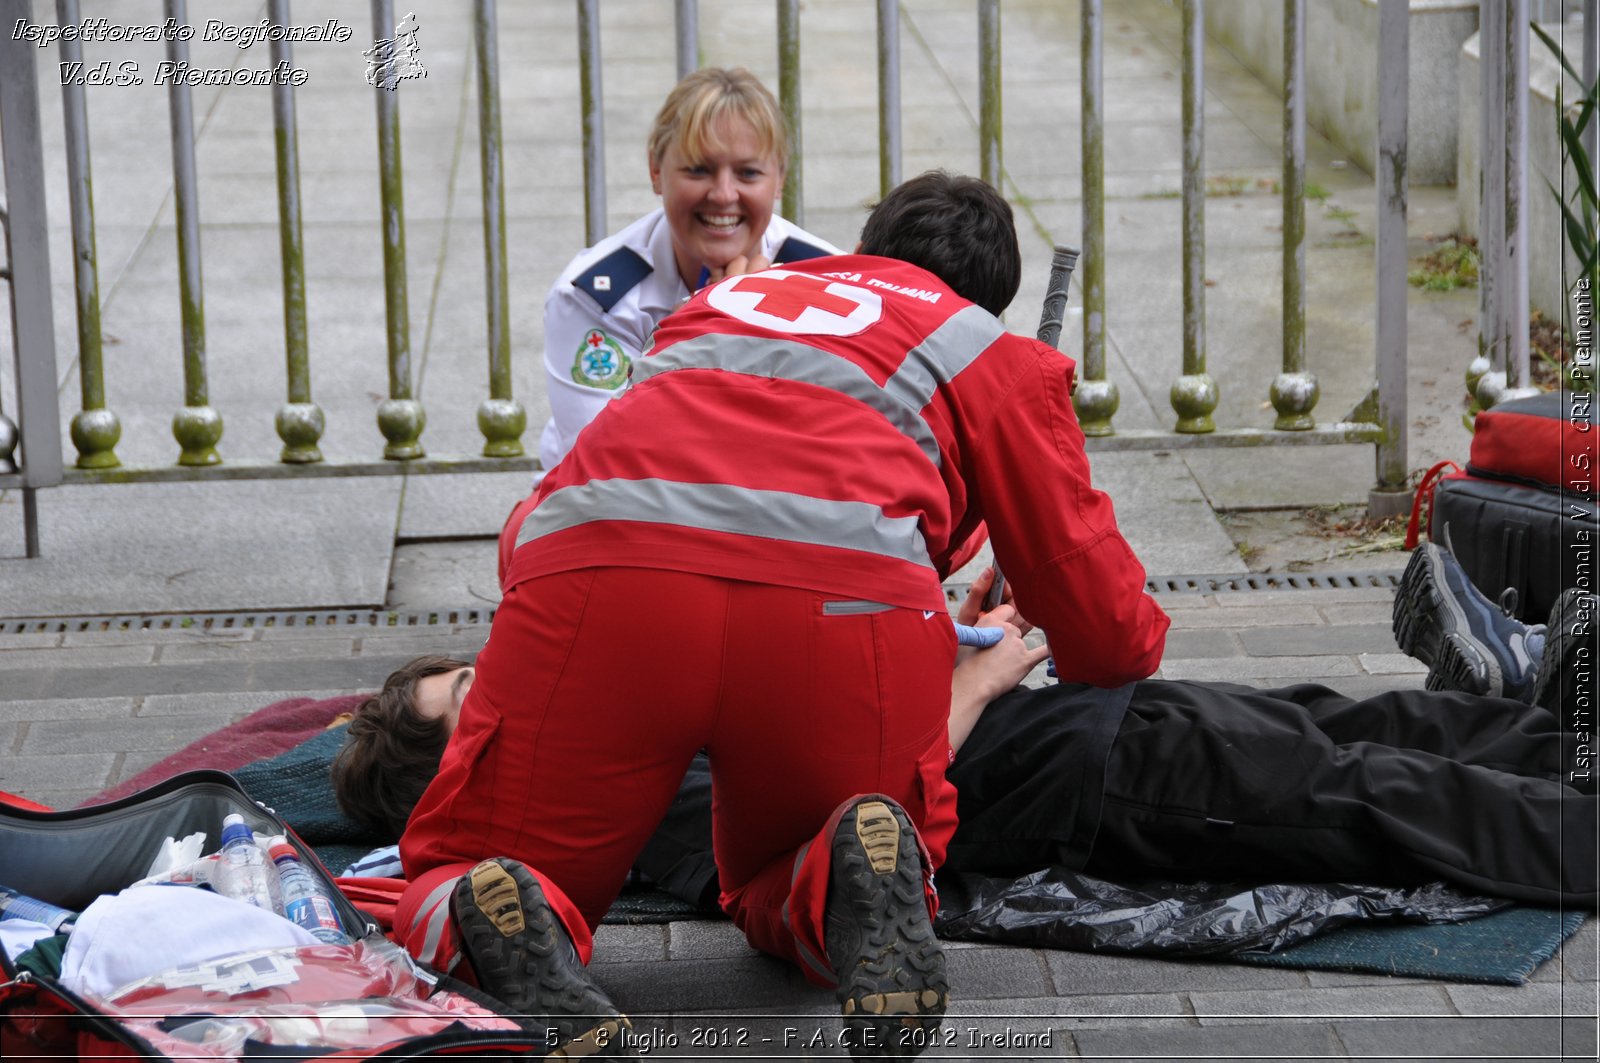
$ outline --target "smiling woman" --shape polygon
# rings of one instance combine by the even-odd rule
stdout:
[[[633,361],[643,354],[658,323],[704,285],[731,276],[838,252],[837,248],[773,214],[789,161],[787,136],[778,104],[758,79],[743,69],[706,68],[688,75],[672,90],[657,117],[648,142],[648,166],[653,190],[662,198],[662,207],[575,257],[552,288],[545,304],[545,359],[552,416],[541,435],[540,456],[545,470],[553,467],[569,450],[578,433],[627,382]]]

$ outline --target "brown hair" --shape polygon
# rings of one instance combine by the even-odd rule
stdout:
[[[337,803],[346,814],[387,837],[398,840],[415,805],[436,774],[450,734],[442,719],[421,717],[415,706],[417,680],[470,666],[467,662],[435,654],[415,658],[387,677],[381,690],[362,703],[350,723],[346,740],[330,768]]]
[[[708,149],[717,144],[716,126],[729,114],[748,122],[754,130],[763,155],[775,157],[779,170],[787,170],[789,148],[787,131],[781,110],[771,93],[748,69],[709,67],[688,74],[671,90],[656,119],[648,140],[649,160],[659,167],[668,149],[676,144],[691,163],[701,163]]]
[[[1013,300],[1020,284],[1021,258],[1011,207],[998,191],[979,179],[935,170],[903,182],[871,210],[861,234],[859,253],[894,258],[916,265],[938,276],[959,295],[998,316]]]

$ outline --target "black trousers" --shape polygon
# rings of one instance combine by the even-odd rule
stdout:
[[[1566,784],[1577,742],[1547,712],[1515,702],[1453,693],[1398,691],[1355,702],[1317,684],[1273,690],[1190,682],[1148,681],[1137,684],[1107,761],[1100,824],[1085,869],[1101,877],[1158,872],[1182,880],[1362,881],[1395,885],[1441,878],[1481,892],[1535,902],[1596,906],[1600,800]]]
[[[1520,703],[1449,692],[1395,691],[1356,702],[1318,684],[1268,690],[1218,683],[1147,680],[1119,692],[1057,686],[1008,693],[986,710],[948,773],[960,792],[960,824],[950,845],[950,870],[1016,875],[1061,862],[1111,880],[1165,876],[1177,881],[1338,882],[1404,885],[1443,879],[1482,893],[1528,901],[1596,907],[1600,801],[1563,783],[1578,751],[1550,714]],[[716,879],[710,852],[710,779],[704,756],[697,757],[673,806],[634,866],[669,892],[715,911]],[[1087,758],[1057,746],[1090,741],[1102,719],[1118,720],[1097,794],[1083,788]],[[1100,798],[1097,813],[1083,814],[1092,797]]]

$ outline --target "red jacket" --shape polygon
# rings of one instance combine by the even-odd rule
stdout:
[[[505,586],[540,575],[595,566],[632,565],[797,587],[911,608],[946,610],[941,584],[956,554],[984,519],[1021,613],[1047,632],[1061,678],[1113,686],[1154,672],[1169,621],[1144,589],[1144,571],[1117,528],[1109,498],[1094,489],[1071,401],[1072,361],[1038,341],[1009,334],[995,317],[960,298],[932,274],[901,261],[840,255],[726,280],[702,291],[660,325],[648,355],[634,364],[632,385],[581,433],[571,453],[544,478],[519,532]]]

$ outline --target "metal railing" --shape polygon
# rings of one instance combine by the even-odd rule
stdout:
[[[174,466],[123,467],[116,454],[121,429],[104,386],[87,113],[82,86],[63,86],[77,309],[80,410],[70,422],[76,465],[61,468],[34,46],[0,33],[0,73],[13,313],[22,464],[15,463],[17,432],[0,410],[0,488],[22,488],[30,557],[39,550],[33,492],[58,483],[251,478],[533,469],[521,441],[527,416],[512,394],[495,0],[476,0],[473,11],[488,325],[488,392],[476,414],[484,441],[482,456],[427,456],[420,440],[426,413],[413,391],[398,93],[375,87],[384,251],[388,392],[376,415],[384,443],[382,460],[333,463],[322,458],[323,411],[312,398],[294,85],[278,83],[272,91],[288,388],[274,421],[283,445],[277,460],[223,458],[221,419],[209,405],[198,196],[190,88],[180,80],[168,86],[182,312],[184,395],[172,427],[181,450]],[[1405,396],[1407,15],[1406,0],[1380,0],[1376,383],[1366,400],[1340,420],[1320,421],[1305,328],[1305,0],[1284,2],[1282,369],[1267,390],[1277,416],[1273,428],[1214,425],[1219,387],[1207,371],[1204,265],[1203,0],[1183,0],[1183,335],[1180,370],[1171,386],[1172,430],[1115,428],[1119,392],[1107,374],[1102,0],[1081,0],[1081,135],[1083,182],[1083,373],[1074,403],[1094,450],[1360,443],[1377,445],[1375,507],[1393,509],[1406,480]],[[1503,393],[1508,353],[1514,387],[1526,384],[1526,327],[1517,346],[1517,307],[1525,318],[1526,251],[1520,228],[1496,238],[1522,193],[1521,114],[1525,110],[1526,0],[1484,0],[1485,25],[1505,25],[1497,52],[1485,47],[1484,159],[1507,158],[1505,170],[1486,166],[1484,248],[1506,244],[1505,259],[1486,253],[1480,394],[1491,402]],[[577,0],[585,230],[592,243],[606,231],[601,43],[598,0]],[[977,0],[979,168],[985,179],[1004,188],[999,0]],[[896,0],[877,0],[880,190],[887,191],[901,180],[900,11]],[[778,90],[796,147],[782,199],[786,215],[798,222],[802,197],[799,3],[777,0]],[[698,65],[698,4],[675,0],[675,52],[679,74]],[[370,0],[376,63],[404,58],[391,0]],[[11,26],[33,14],[28,0],[0,0],[0,24]],[[79,22],[77,0],[57,0],[57,19],[63,26]],[[289,0],[269,0],[268,21],[289,25]],[[164,0],[166,17],[187,24],[185,0]],[[289,42],[274,41],[273,62],[293,63]],[[187,61],[187,43],[167,40],[170,61]],[[62,40],[63,59],[82,61],[75,42]],[[1499,98],[1512,101],[1503,114],[1489,105]]]

